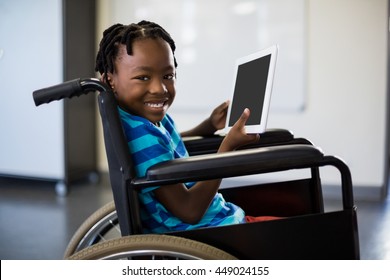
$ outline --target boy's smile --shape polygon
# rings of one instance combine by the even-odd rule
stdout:
[[[154,110],[159,111],[157,110],[162,110],[166,111],[168,108],[169,107],[168,102],[168,98],[164,99],[166,100],[156,101],[151,101],[145,102],[145,105],[149,107],[150,107],[151,110]]]
[[[176,72],[173,55],[172,51],[168,43],[161,39],[141,39],[133,42],[133,55],[128,55],[124,45],[119,47],[118,55],[115,61],[115,68],[114,73],[109,73],[109,79],[117,98],[119,105],[125,110],[132,114],[143,117],[156,124],[162,120],[171,104],[173,103],[176,92],[175,88]]]

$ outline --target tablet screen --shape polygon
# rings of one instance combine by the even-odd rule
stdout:
[[[234,86],[231,101],[228,112],[226,127],[227,131],[238,120],[245,108],[249,108],[251,113],[246,125],[247,133],[260,133],[265,130],[272,89],[273,77],[276,60],[277,45],[237,60]]]
[[[245,108],[250,108],[251,114],[247,122],[247,125],[254,125],[259,124],[261,119],[268,76],[268,73],[271,55],[267,55],[267,56],[259,58],[249,62],[239,65],[237,74],[232,103],[232,108],[228,126],[232,126],[239,118]]]

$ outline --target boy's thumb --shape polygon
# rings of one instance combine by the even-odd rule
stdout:
[[[239,123],[240,122],[244,125],[248,119],[250,115],[250,110],[247,108],[245,108],[239,119]]]

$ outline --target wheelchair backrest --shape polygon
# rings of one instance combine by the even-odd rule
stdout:
[[[134,172],[132,166],[132,162],[122,125],[119,115],[117,102],[112,91],[103,91],[98,96],[99,110],[102,122],[104,137],[105,147],[108,163],[110,179],[112,189],[118,217],[121,230],[122,236],[133,234],[141,233],[142,229],[139,212],[139,205],[137,192],[131,186],[131,181],[134,177]]]

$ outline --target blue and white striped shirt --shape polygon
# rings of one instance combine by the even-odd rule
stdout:
[[[144,177],[148,168],[160,162],[171,160],[177,158],[188,157],[188,153],[172,119],[166,114],[158,127],[144,118],[130,114],[119,108],[119,112],[127,139],[137,177]],[[241,223],[245,222],[245,214],[243,210],[234,204],[225,201],[221,194],[217,193],[205,214],[199,223],[195,224],[189,224],[185,223],[170,213],[155,197],[153,190],[160,186],[156,186],[143,189],[139,194],[141,205],[141,218],[144,226],[147,232],[161,233],[171,231],[184,230],[203,227],[233,224]],[[195,183],[186,183],[186,188],[191,188]]]

